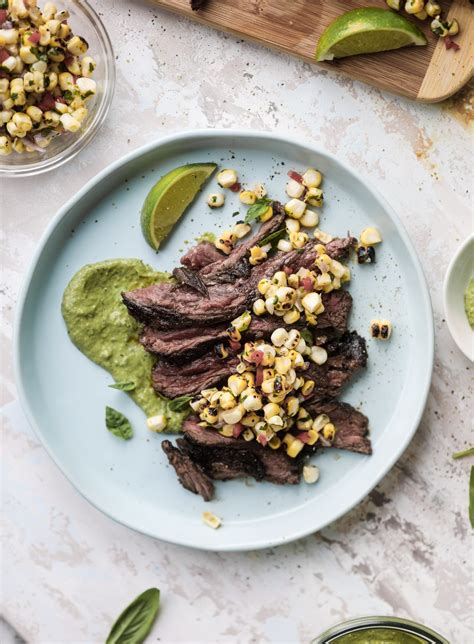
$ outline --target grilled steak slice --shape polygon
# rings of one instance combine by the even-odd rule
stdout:
[[[361,368],[365,368],[367,363],[366,341],[354,331],[345,333],[342,337],[331,340],[324,346],[328,353],[328,360],[322,365],[317,365],[311,362],[309,367],[304,373],[305,378],[315,380],[315,386],[312,397],[322,398],[328,396],[335,397],[339,395],[341,389]]]
[[[368,418],[350,405],[333,399],[328,398],[303,405],[314,418],[320,414],[327,414],[336,428],[335,438],[332,447],[366,454],[372,454],[372,449],[371,442],[368,436]]]
[[[170,441],[166,440],[162,442],[162,448],[168,458],[169,463],[174,469],[180,482],[184,488],[196,494],[200,494],[205,501],[210,501],[214,495],[214,484],[210,478],[197,463],[193,462],[191,458],[185,453],[174,447]]]
[[[173,275],[179,284],[185,285],[198,292],[208,298],[208,289],[206,284],[202,280],[198,273],[190,269],[183,267],[178,267],[173,270]]]
[[[336,238],[326,244],[326,253],[333,259],[341,260],[347,259],[353,249],[354,250],[357,246],[357,239],[349,235],[345,238]]]
[[[295,484],[299,483],[302,467],[302,460],[289,458],[284,451],[273,450],[262,446],[255,441],[247,442],[241,438],[237,439],[221,436],[216,430],[199,427],[196,417],[190,417],[183,424],[184,439],[180,439],[180,447],[213,479],[224,480],[246,476],[251,476],[257,480],[265,480],[278,484]]]
[[[198,271],[205,266],[214,262],[219,261],[225,258],[225,255],[217,249],[213,243],[207,242],[201,242],[194,246],[181,258],[181,264],[190,269]]]
[[[152,370],[152,382],[154,390],[158,393],[168,398],[173,398],[183,395],[194,395],[209,387],[215,386],[228,377],[235,369],[238,363],[238,359],[232,356],[225,360],[220,359],[213,350],[184,365],[177,365],[161,359]]]

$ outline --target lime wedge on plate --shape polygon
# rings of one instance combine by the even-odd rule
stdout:
[[[426,45],[427,41],[425,36],[419,28],[401,15],[388,10],[372,7],[357,9],[344,13],[333,21],[322,34],[318,43],[316,53],[316,60],[321,61],[361,54],[378,52],[397,49],[410,45]]]
[[[168,236],[172,229],[217,167],[216,163],[196,163],[179,167],[164,175],[153,187],[148,194],[143,205],[141,213],[141,225],[143,234],[147,242],[153,249],[157,250],[164,239]]]

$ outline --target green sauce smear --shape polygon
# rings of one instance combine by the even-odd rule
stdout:
[[[465,291],[464,298],[464,303],[466,315],[469,323],[472,329],[474,329],[474,277],[471,278]]]
[[[147,416],[166,414],[168,421],[165,432],[175,433],[180,431],[182,422],[187,414],[169,411],[167,400],[156,395],[151,385],[151,371],[155,359],[143,348],[138,339],[140,326],[129,314],[121,299],[121,292],[148,286],[154,283],[174,280],[168,273],[154,271],[152,267],[136,259],[112,259],[84,266],[72,278],[65,290],[62,302],[62,312],[70,339],[83,354],[109,372],[116,382],[133,381],[135,388],[126,392],[141,408]],[[106,390],[104,390],[104,405],[106,402]]]
[[[378,629],[379,628],[360,631],[344,635],[338,637],[334,640],[334,644],[426,644],[427,640],[414,635],[397,630],[384,628]]]

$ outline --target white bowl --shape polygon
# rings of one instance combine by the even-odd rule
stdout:
[[[470,360],[474,362],[474,332],[468,321],[464,306],[464,294],[469,282],[470,278],[474,276],[474,234],[471,234],[459,248],[449,264],[444,281],[444,307],[447,324],[452,337],[459,348]]]

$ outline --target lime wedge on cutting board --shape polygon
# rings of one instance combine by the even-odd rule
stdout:
[[[321,61],[361,54],[378,52],[397,49],[410,45],[426,45],[427,41],[425,35],[418,27],[402,16],[389,10],[373,7],[354,9],[338,17],[328,26],[319,39],[316,52],[316,60]]]
[[[176,168],[165,175],[155,184],[148,194],[143,205],[141,213],[141,225],[143,234],[147,242],[153,249],[157,250],[164,239],[168,236],[172,229],[217,167],[216,163],[195,163]]]

